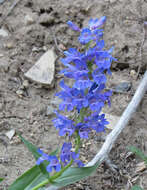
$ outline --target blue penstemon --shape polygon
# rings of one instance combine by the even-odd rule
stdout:
[[[107,80],[106,73],[111,74],[110,69],[111,63],[114,59],[111,54],[113,47],[109,50],[104,50],[103,30],[101,28],[104,24],[106,20],[105,16],[98,19],[90,19],[88,28],[80,29],[77,25],[70,21],[68,23],[69,27],[80,34],[78,39],[81,44],[86,46],[85,51],[80,51],[74,48],[70,48],[69,50],[64,52],[65,57],[60,60],[66,68],[61,71],[60,73],[64,74],[65,77],[73,79],[74,83],[72,87],[70,87],[64,83],[64,79],[60,83],[60,87],[63,89],[55,95],[63,100],[59,106],[59,110],[64,111],[74,111],[75,115],[74,119],[69,118],[60,114],[56,110],[56,117],[53,121],[55,127],[59,132],[59,136],[68,136],[71,141],[71,137],[79,139],[79,142],[74,146],[75,152],[70,150],[73,148],[71,142],[65,142],[62,147],[60,157],[58,161],[54,158],[56,161],[53,167],[56,171],[60,169],[59,163],[62,165],[60,173],[65,166],[70,166],[75,163],[80,167],[85,165],[81,161],[76,159],[79,157],[79,149],[82,139],[89,137],[89,133],[93,130],[97,132],[104,132],[107,124],[109,123],[106,119],[104,114],[100,113],[106,102],[110,105],[110,97],[112,93],[109,91],[105,92],[105,84]],[[44,160],[46,157],[44,155]],[[51,165],[51,161],[49,165]]]
[[[78,39],[80,43],[79,49],[71,48],[64,52],[65,57],[61,59],[61,61],[65,67],[60,73],[66,77],[72,79],[74,85],[68,86],[62,79],[60,82],[61,91],[55,94],[62,100],[59,106],[59,111],[62,111],[62,114],[55,110],[56,117],[52,121],[55,127],[58,132],[59,136],[65,136],[67,141],[63,143],[60,151],[54,151],[48,155],[41,150],[36,151],[36,147],[21,137],[23,141],[32,153],[37,161],[35,167],[30,170],[12,185],[9,190],[20,189],[20,184],[24,184],[24,189],[32,190],[36,190],[49,183],[56,185],[61,187],[79,180],[89,175],[97,166],[84,168],[84,164],[80,159],[80,149],[83,139],[88,139],[92,130],[97,133],[104,132],[109,123],[101,112],[102,109],[107,102],[110,107],[110,97],[112,93],[111,91],[106,91],[107,74],[111,74],[110,68],[113,60],[116,60],[112,56],[113,46],[110,50],[105,50],[105,44],[103,38],[103,32],[102,28],[106,20],[105,16],[98,19],[90,19],[88,27],[81,29],[71,21],[67,23],[71,29],[79,33]],[[72,112],[71,116],[64,115],[63,112]],[[31,182],[28,185],[28,181],[24,182],[28,177]],[[72,166],[76,164],[76,167]]]

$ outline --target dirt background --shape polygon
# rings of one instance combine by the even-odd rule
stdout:
[[[132,84],[130,91],[122,93],[115,93],[112,97],[112,105],[110,109],[106,108],[103,110],[109,114],[120,117],[130,100],[146,69],[147,59],[147,31],[143,23],[147,20],[147,0],[77,0],[73,1],[69,0],[34,0],[12,1],[5,0],[0,6],[0,24],[3,29],[8,32],[8,36],[4,37],[0,36],[0,177],[4,177],[5,181],[0,184],[0,189],[4,190],[19,176],[25,171],[35,164],[35,162],[32,156],[15,135],[10,141],[4,134],[12,129],[20,130],[22,135],[42,149],[49,152],[59,145],[62,139],[58,137],[57,132],[52,125],[53,110],[57,108],[60,101],[53,94],[59,90],[58,83],[61,80],[57,72],[62,69],[61,63],[57,60],[56,65],[55,83],[54,87],[47,89],[30,81],[26,89],[22,88],[25,79],[24,74],[39,58],[46,50],[55,47],[54,35],[59,45],[62,49],[77,45],[76,36],[74,32],[69,29],[66,24],[67,20],[72,20],[80,26],[85,26],[90,18],[98,18],[102,16],[107,16],[107,22],[105,26],[105,31],[104,38],[106,42],[106,47],[110,48],[113,44],[115,46],[114,55],[119,61],[112,64],[112,75],[109,80],[108,87],[112,88],[124,81]],[[147,95],[145,95],[141,105],[134,115],[126,128],[122,133],[111,151],[110,157],[113,163],[117,165],[119,169],[117,173],[112,172],[110,168],[103,164],[98,168],[95,175],[87,179],[66,188],[66,190],[73,189],[98,190],[125,190],[130,189],[132,184],[137,184],[147,190],[147,170],[136,172],[137,164],[142,161],[129,153],[127,146],[134,145],[138,147],[147,154]],[[103,142],[98,142],[97,138],[95,135],[82,149],[82,159],[90,160],[101,146]],[[27,23],[26,14],[32,18],[32,23]],[[139,66],[140,68],[139,77],[136,79]],[[55,49],[58,56],[60,55],[56,47]],[[46,114],[47,106],[50,113]],[[11,9],[15,2],[17,2],[15,7]]]

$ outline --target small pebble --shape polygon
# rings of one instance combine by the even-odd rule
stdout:
[[[30,25],[34,23],[34,19],[29,15],[26,15],[24,19],[25,20],[25,24],[28,25]]]
[[[33,47],[32,50],[32,52],[39,52],[39,48],[35,47]]]
[[[44,45],[42,49],[45,51],[47,51],[47,47],[45,46]]]
[[[18,89],[16,92],[16,94],[20,97],[22,97],[24,95],[24,91],[22,89]]]
[[[24,80],[23,83],[23,87],[27,88],[29,85],[29,84],[28,80]]]
[[[15,46],[13,46],[13,42],[7,42],[9,43],[5,44],[5,47],[9,49],[11,49]]]
[[[136,71],[135,70],[131,70],[130,72],[130,76],[134,77],[135,75],[136,77]]]

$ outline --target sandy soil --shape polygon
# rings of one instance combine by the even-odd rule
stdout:
[[[147,31],[144,27],[144,22],[147,21],[147,0],[92,0],[94,1],[86,0],[85,1],[79,0],[72,1],[60,0],[27,0],[19,1],[13,10],[8,13],[15,1],[9,1],[5,0],[3,4],[0,4],[0,22],[3,29],[8,32],[8,36],[4,37],[0,36],[0,177],[4,177],[5,181],[0,184],[0,189],[4,190],[19,176],[36,163],[32,156],[16,136],[10,141],[4,134],[12,129],[19,130],[23,136],[39,147],[49,152],[55,148],[61,143],[62,139],[58,137],[57,132],[52,125],[51,121],[54,116],[52,110],[58,107],[59,101],[53,94],[59,90],[58,84],[60,80],[57,72],[62,69],[61,63],[57,60],[56,64],[55,87],[47,89],[30,81],[26,89],[23,90],[23,96],[18,95],[18,90],[22,89],[23,83],[26,80],[24,74],[38,59],[47,49],[55,47],[54,34],[59,45],[66,48],[74,47],[77,43],[75,34],[67,27],[66,22],[72,20],[81,26],[85,26],[90,18],[98,18],[104,15],[107,16],[107,22],[105,26],[105,35],[106,47],[110,48],[113,44],[115,47],[114,56],[119,60],[112,65],[112,75],[109,80],[108,87],[112,88],[121,82],[131,82],[132,86],[130,91],[126,93],[115,93],[112,97],[112,105],[110,109],[104,108],[105,112],[119,117],[127,106],[142,77],[147,65]],[[110,155],[111,160],[118,166],[119,170],[117,173],[113,173],[105,164],[101,165],[94,176],[66,188],[66,190],[73,189],[98,190],[129,190],[132,184],[139,184],[146,190],[147,188],[147,175],[146,171],[136,173],[136,166],[141,160],[137,159],[134,155],[128,156],[128,151],[127,146],[134,145],[138,147],[147,154],[147,135],[146,131],[147,123],[147,95],[145,95],[141,105],[134,115],[126,128],[120,136],[113,148]],[[82,148],[82,153],[83,159],[88,160],[93,157],[101,146],[103,142],[98,142],[96,137],[89,140],[89,144]],[[27,23],[25,15],[29,15],[34,20],[30,23]],[[137,81],[136,78],[139,64],[141,69]],[[51,111],[50,116],[46,115],[47,105]],[[57,56],[61,55],[56,49]]]

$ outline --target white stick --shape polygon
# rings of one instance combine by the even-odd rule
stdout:
[[[147,90],[147,71],[146,71],[142,80],[131,101],[125,110],[116,126],[114,128],[111,132],[107,137],[102,147],[98,153],[95,156],[86,166],[92,166],[96,163],[98,162],[101,163],[106,159],[119,135],[122,131],[127,125],[132,115],[136,110],[141,101],[144,96],[144,95]],[[45,190],[56,190],[60,188],[54,186],[51,186]]]

